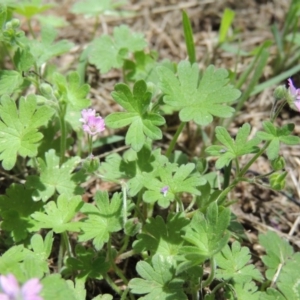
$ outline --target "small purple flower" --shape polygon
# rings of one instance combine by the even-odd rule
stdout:
[[[169,189],[169,187],[167,186],[163,186],[165,187],[161,188],[160,192],[164,195],[165,198]]]
[[[83,130],[89,134],[93,136],[105,130],[105,123],[101,116],[96,116],[96,111],[92,109],[87,109],[81,111],[82,118],[78,120],[83,123]]]
[[[83,109],[81,112],[81,116],[83,117],[78,120],[83,123],[84,123],[84,124],[88,122],[88,118],[93,116],[94,118],[96,115],[96,111],[93,109]]]
[[[105,130],[105,123],[103,119],[99,116],[93,117],[95,116],[89,116],[86,124],[83,124],[83,130],[89,134],[93,136]]]
[[[4,275],[0,275],[0,286],[2,293],[0,293],[0,300],[43,300],[43,298],[38,295],[41,290],[42,290],[42,286],[40,282],[39,283],[39,279],[35,278],[28,280],[20,289],[20,287],[16,279],[13,274],[9,274],[5,276]]]
[[[300,110],[300,89],[295,88],[295,87],[293,83],[291,78],[288,79],[289,91],[290,93],[293,98],[293,103],[298,110],[299,112]]]

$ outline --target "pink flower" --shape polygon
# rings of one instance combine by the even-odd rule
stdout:
[[[105,130],[105,123],[101,116],[96,116],[96,111],[92,109],[86,109],[88,110],[84,110],[81,112],[82,118],[78,120],[83,123],[83,130],[89,134],[93,136]]]
[[[8,274],[7,276],[1,275],[0,276],[0,285],[1,291],[4,293],[0,293],[0,300],[43,300],[43,298],[38,295],[42,288],[42,286],[40,282],[39,283],[39,279],[35,278],[28,280],[20,289],[20,287],[16,279],[13,274]]]
[[[299,112],[300,110],[300,89],[295,88],[295,86],[294,86],[291,78],[288,79],[289,91],[290,93],[293,98],[293,102],[294,106],[298,109]]]
[[[83,109],[81,112],[81,116],[83,117],[78,120],[83,123],[84,123],[84,124],[88,122],[88,118],[92,116],[95,117],[96,115],[96,111],[93,109]]]

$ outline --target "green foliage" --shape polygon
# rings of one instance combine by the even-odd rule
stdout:
[[[71,109],[80,110],[84,109],[90,105],[90,100],[86,98],[90,90],[89,84],[80,85],[80,78],[78,72],[70,72],[67,76],[63,76],[63,75],[59,73],[55,73],[53,76],[53,80],[57,88],[56,92],[58,100],[71,106]]]
[[[227,244],[216,256],[216,261],[219,268],[216,273],[216,277],[225,280],[232,280],[236,283],[246,283],[252,281],[250,280],[262,281],[262,276],[259,270],[255,269],[255,266],[251,264],[248,264],[251,257],[249,251],[248,247],[241,247],[239,242],[235,241],[230,248]]]
[[[50,27],[44,26],[41,32],[41,39],[40,41],[36,39],[32,40],[27,40],[28,45],[30,48],[32,56],[35,58],[35,63],[39,68],[43,63],[47,62],[52,58],[63,54],[69,51],[74,45],[74,44],[66,40],[61,40],[57,42],[54,42],[57,36],[57,32],[54,28]]]
[[[227,8],[225,8],[222,18],[219,33],[219,44],[221,44],[225,42],[226,41],[226,37],[228,33],[230,26],[231,26],[235,16],[235,12],[234,11]]]
[[[88,203],[85,203],[81,210],[82,213],[87,215],[87,217],[81,225],[81,229],[83,232],[79,237],[79,241],[84,241],[93,240],[93,245],[99,250],[102,248],[104,243],[108,241],[110,233],[119,231],[122,227],[122,200],[119,194],[115,193],[110,202],[107,192],[102,192],[98,191],[96,194],[94,199],[96,203],[96,206]]]
[[[82,194],[83,190],[78,184],[84,181],[85,177],[83,170],[73,173],[74,169],[76,168],[80,161],[80,157],[73,157],[68,160],[62,165],[60,166],[59,162],[59,158],[55,155],[55,151],[52,149],[45,153],[45,160],[38,158],[38,160],[40,171],[40,176],[34,175],[28,176],[26,183],[26,187],[34,189],[33,195],[33,199],[36,201],[41,200],[45,202],[54,195],[56,190],[59,194],[64,194],[68,197],[69,196],[78,195]]]
[[[136,269],[138,273],[143,279],[137,278],[132,279],[129,283],[129,287],[134,294],[148,294],[140,299],[147,300],[158,299],[180,299],[184,300],[187,299],[182,287],[183,283],[183,279],[175,278],[174,273],[175,273],[171,263],[168,258],[157,254],[152,257],[152,265],[144,261],[141,261],[137,263]]]
[[[227,243],[230,235],[227,230],[230,220],[230,210],[226,208],[219,208],[215,201],[208,206],[205,217],[202,213],[195,213],[189,227],[186,231],[186,234],[182,237],[193,246],[185,246],[181,248],[181,253],[184,254],[187,260],[192,262],[192,265],[197,265],[204,262],[207,259],[212,257],[223,249]]]
[[[78,244],[75,249],[75,257],[69,257],[66,262],[67,268],[64,272],[68,274],[69,273],[78,274],[76,278],[82,278],[86,280],[88,278],[102,279],[102,274],[106,274],[109,268],[109,264],[105,261],[105,257],[101,253],[93,251],[95,250],[89,248],[87,249],[81,245]]]
[[[50,107],[37,107],[37,97],[34,95],[30,95],[25,98],[21,96],[19,103],[19,109],[17,109],[16,103],[6,95],[1,98],[0,113],[1,120],[0,123],[0,160],[2,160],[2,165],[5,170],[11,170],[15,165],[18,154],[22,157],[33,157],[37,155],[37,150],[39,143],[44,136],[37,130],[40,127],[47,124],[54,112]]]
[[[241,156],[247,154],[258,152],[259,148],[257,146],[260,141],[258,138],[254,138],[248,141],[247,140],[249,136],[250,132],[250,125],[246,122],[238,131],[235,142],[231,137],[227,130],[223,127],[218,126],[215,130],[216,132],[216,138],[225,146],[220,146],[216,145],[206,148],[206,152],[211,155],[216,156],[220,156],[216,163],[216,168],[220,169],[229,164],[232,160]]]
[[[33,17],[33,16],[41,13],[49,9],[55,5],[53,4],[42,4],[42,0],[34,0],[24,1],[22,0],[21,3],[15,4],[13,4],[13,5],[15,12],[24,16],[29,19]]]
[[[10,233],[15,241],[18,242],[27,238],[29,231],[34,227],[35,223],[33,219],[31,218],[31,214],[38,210],[42,207],[42,203],[34,202],[32,199],[32,191],[25,189],[24,186],[17,184],[12,184],[6,191],[6,195],[0,195],[0,214],[2,218],[1,228],[6,231]]]
[[[213,66],[209,66],[205,71],[201,79],[199,77],[199,70],[197,64],[192,65],[186,61],[182,61],[178,64],[177,71],[178,79],[171,70],[165,67],[158,67],[157,70],[160,80],[160,86],[162,91],[165,95],[164,100],[165,103],[180,111],[179,116],[181,121],[186,122],[193,120],[196,123],[203,126],[207,125],[213,121],[213,116],[224,118],[230,117],[234,111],[234,109],[224,104],[235,101],[240,95],[239,91],[229,85],[228,72],[224,69],[217,69]]]
[[[113,181],[118,181],[127,180],[126,184],[129,196],[134,196],[144,187],[143,180],[144,176],[151,174],[155,177],[160,167],[167,163],[167,158],[160,154],[161,150],[157,149],[151,152],[151,148],[147,145],[144,145],[142,149],[138,152],[130,149],[124,153],[123,158],[119,155],[115,153],[107,157],[105,162],[100,165],[99,172],[102,177],[106,180]]]
[[[270,231],[263,235],[259,235],[259,242],[266,250],[267,255],[263,256],[262,260],[268,268],[266,272],[266,279],[272,280],[280,264],[285,264],[288,259],[293,255],[293,248],[289,244],[289,243],[281,239],[276,233]]]
[[[130,145],[135,151],[140,151],[148,138],[152,140],[162,139],[162,131],[156,126],[162,125],[166,122],[163,117],[156,113],[149,111],[149,109],[151,98],[151,93],[147,91],[147,84],[142,80],[135,82],[132,93],[126,84],[118,84],[115,86],[115,90],[112,94],[113,99],[124,108],[127,112],[119,112],[113,113],[106,117],[105,121],[107,125],[112,128],[118,128],[130,125],[127,132],[125,141],[126,145]]]
[[[58,197],[56,203],[53,200],[44,205],[45,213],[36,211],[36,212],[32,214],[32,218],[38,221],[37,228],[47,228],[52,230],[56,233],[62,233],[68,231],[79,231],[81,224],[78,222],[72,222],[72,220],[83,204],[82,200],[80,196],[71,197],[64,194]]]
[[[77,300],[77,294],[73,286],[69,284],[68,283],[68,282],[62,278],[60,274],[52,274],[42,279],[41,282],[43,286],[43,288],[40,294],[43,299],[46,300],[54,300],[52,299],[61,300],[72,300],[76,299]]]
[[[126,1],[118,0],[120,1],[104,0],[99,1],[97,0],[85,0],[83,1],[78,1],[72,6],[71,11],[76,14],[83,14],[87,16],[88,17],[95,17],[102,14],[105,15],[110,15],[117,14],[116,8],[120,7],[121,6],[126,3]]]
[[[114,28],[113,38],[108,35],[103,35],[99,38],[93,41],[90,47],[90,54],[89,59],[90,63],[95,65],[102,73],[107,73],[110,69],[115,68],[119,68],[123,66],[124,61],[128,56],[130,52],[134,52],[143,50],[147,45],[144,39],[142,34],[135,33],[131,33],[128,27],[124,25]]]
[[[158,179],[151,174],[144,175],[143,179],[143,183],[147,190],[143,195],[143,200],[148,203],[154,203],[157,201],[160,206],[165,208],[169,206],[170,202],[174,200],[179,193],[187,192],[196,195],[200,195],[200,191],[196,188],[206,183],[206,180],[198,173],[193,172],[195,169],[195,165],[191,163],[185,165],[177,166],[176,164],[166,163],[157,170]],[[168,191],[165,193],[162,192],[162,188],[168,187]]]
[[[18,72],[13,70],[1,70],[0,73],[0,95],[4,95],[7,94],[11,95],[14,92],[22,85],[23,81],[22,75]]]
[[[263,127],[265,131],[260,131],[257,133],[257,137],[262,140],[268,141],[269,143],[267,150],[268,159],[273,160],[277,158],[279,154],[279,151],[280,143],[283,143],[289,145],[295,145],[300,143],[300,138],[295,136],[290,135],[290,134],[294,129],[295,125],[291,123],[285,125],[281,127],[277,127],[273,125],[270,121],[264,121],[263,123]]]
[[[178,213],[176,214],[169,214],[167,219],[166,224],[160,215],[155,218],[147,219],[146,223],[143,227],[143,232],[137,235],[137,239],[133,244],[134,250],[138,252],[142,252],[146,250],[150,251],[151,255],[158,254],[164,257],[169,258],[169,261],[174,263],[179,255],[179,250],[182,246],[185,241],[181,238],[185,233],[189,221],[184,217],[182,213]]]

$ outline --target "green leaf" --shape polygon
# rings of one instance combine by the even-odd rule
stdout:
[[[227,231],[227,228],[230,222],[230,210],[227,208],[219,208],[215,201],[208,206],[205,218],[201,213],[196,213],[193,218],[191,224],[183,238],[194,246],[188,246],[182,247],[181,252],[185,255],[188,260],[193,260],[198,262],[202,262],[208,258],[212,257],[223,249],[227,243],[230,235]]]
[[[257,146],[260,141],[258,138],[254,138],[248,141],[247,140],[249,136],[250,132],[250,125],[246,122],[238,131],[235,142],[231,137],[226,128],[219,126],[215,128],[216,134],[216,138],[225,146],[212,146],[208,147],[205,151],[209,154],[215,156],[220,156],[216,163],[216,168],[220,169],[224,167],[224,166],[228,166],[230,162],[234,159],[246,154],[255,153],[260,149]]]
[[[186,46],[189,59],[190,63],[192,64],[196,62],[195,45],[194,46],[193,34],[192,30],[191,23],[187,14],[183,9],[182,14],[182,18],[183,28]]]
[[[76,14],[83,14],[88,17],[95,17],[101,15],[112,15],[117,14],[116,8],[120,7],[121,6],[127,2],[125,1],[120,1],[114,2],[110,0],[103,0],[99,1],[97,0],[86,0],[84,1],[78,1],[72,6],[71,11],[72,12]]]
[[[250,282],[240,283],[235,283],[233,286],[234,290],[231,294],[230,300],[244,300],[248,299],[255,300],[264,300],[264,298],[261,298],[262,294],[262,293],[258,291],[258,288],[254,281],[248,281]]]
[[[148,203],[154,203],[157,201],[159,205],[165,208],[169,206],[171,201],[175,199],[176,194],[185,192],[190,193],[196,195],[200,195],[200,191],[198,189],[199,186],[204,185],[206,181],[198,172],[194,172],[195,170],[195,164],[191,163],[186,164],[179,167],[178,168],[176,164],[166,163],[157,170],[159,179],[158,179],[151,174],[144,174],[142,181],[144,186],[148,189],[143,195],[143,200]],[[167,188],[167,193],[162,192],[162,188]]]
[[[21,3],[14,5],[13,4],[15,12],[26,17],[27,19],[31,19],[34,15],[39,14],[55,6],[52,2],[52,4],[42,4],[42,1],[40,0],[33,0],[29,1],[21,1]]]
[[[98,280],[102,279],[102,275],[106,274],[109,269],[109,263],[105,262],[105,256],[104,256],[90,248],[87,249],[81,245],[78,244],[75,249],[75,257],[68,257],[66,263],[67,269],[63,272],[74,274],[72,275],[79,274],[75,277],[80,278],[84,278],[85,282],[89,278],[99,279]]]
[[[85,176],[82,170],[75,173],[72,171],[77,167],[81,160],[79,157],[73,157],[68,160],[60,167],[59,161],[59,157],[55,155],[55,151],[52,149],[45,153],[45,161],[39,157],[38,159],[40,171],[40,176],[32,175],[27,177],[26,183],[26,187],[34,189],[33,195],[33,199],[36,201],[41,200],[45,202],[52,196],[53,196],[56,190],[60,194],[64,194],[67,196],[79,195],[83,193],[83,189],[77,184],[84,182]]]
[[[138,262],[136,267],[138,274],[144,279],[137,278],[131,279],[129,283],[129,287],[134,294],[148,294],[140,299],[147,300],[172,299],[180,299],[184,300],[188,298],[183,291],[183,280],[178,278],[174,278],[174,271],[172,267],[172,263],[167,258],[157,254],[153,256],[152,261],[152,266],[146,262],[142,261]]]
[[[259,234],[259,240],[260,244],[266,249],[266,255],[262,257],[262,260],[268,268],[266,272],[266,276],[268,280],[272,280],[279,266],[280,265],[284,265],[288,259],[292,256],[294,252],[292,247],[290,246],[288,242],[280,238],[275,232],[270,231],[265,234]]]
[[[7,15],[7,9],[6,5],[2,4],[0,4],[0,29],[2,29],[3,28],[6,21]]]
[[[219,31],[219,42],[220,44],[225,42],[228,31],[233,21],[235,16],[235,12],[233,10],[226,8],[225,9],[223,13],[223,14]]]
[[[39,67],[46,62],[52,58],[63,54],[69,51],[69,50],[75,45],[67,40],[61,40],[55,43],[54,42],[57,35],[57,31],[51,27],[43,26],[41,33],[41,41],[35,40],[28,41],[31,53],[35,59],[35,64]]]
[[[26,255],[24,252],[24,246],[22,245],[17,245],[19,246],[14,246],[12,247],[0,256],[0,273],[3,274],[13,273],[17,278],[24,277],[20,268],[20,262],[23,261],[23,260]]]
[[[2,220],[1,228],[6,231],[10,232],[13,238],[16,242],[26,239],[31,228],[33,228],[35,224],[34,220],[29,216],[34,212],[39,210],[42,206],[42,203],[37,203],[32,200],[32,191],[25,189],[23,185],[13,184],[6,190],[6,195],[0,195],[0,213]]]
[[[21,73],[18,72],[13,70],[1,70],[0,73],[0,95],[8,94],[12,94],[14,92],[21,86],[23,82],[23,78],[21,74]]]
[[[94,40],[90,47],[91,47],[89,60],[91,64],[94,64],[102,73],[106,73],[112,68],[121,68],[124,62],[124,59],[127,58],[130,52],[140,51],[144,49],[147,45],[144,39],[142,34],[136,33],[131,33],[129,29],[126,25],[122,25],[114,28],[113,38],[107,35],[103,35],[99,38]]]
[[[143,232],[138,235],[137,240],[133,243],[133,247],[135,251],[140,252],[146,251],[150,251],[151,255],[158,254],[170,259],[170,262],[175,261],[180,249],[183,245],[184,241],[181,236],[185,234],[186,228],[189,223],[189,221],[180,213],[176,214],[169,214],[167,219],[166,224],[160,215],[155,218],[147,219],[146,223],[143,227]]]
[[[52,229],[56,233],[62,233],[68,231],[79,231],[81,223],[79,222],[71,222],[71,221],[82,206],[83,202],[80,196],[70,197],[64,194],[58,197],[56,203],[55,201],[51,201],[44,205],[45,213],[39,212],[32,213],[32,217],[38,222],[37,226],[40,228],[48,228]]]
[[[215,67],[211,65],[205,70],[199,84],[199,72],[197,64],[190,65],[190,63],[186,61],[182,61],[178,64],[177,73],[178,77],[169,69],[163,66],[156,68],[160,79],[160,86],[162,91],[165,95],[164,100],[165,103],[180,111],[179,116],[181,121],[186,122],[193,120],[198,124],[205,126],[212,122],[214,116],[224,118],[230,117],[235,109],[223,104],[233,102],[240,96],[240,92],[228,84],[228,72],[224,69],[215,69]]]
[[[300,297],[300,278],[299,274],[300,258],[300,253],[298,252],[288,259],[287,260],[280,273],[279,277],[277,281],[277,286],[279,290],[288,300],[298,300]]]
[[[147,91],[147,86],[144,80],[135,82],[132,93],[126,84],[117,84],[115,87],[115,91],[111,94],[115,101],[127,110],[127,112],[119,112],[110,114],[105,118],[105,122],[108,127],[115,128],[119,128],[130,124],[129,128],[127,132],[125,141],[126,145],[130,145],[137,152],[141,150],[146,141],[147,137],[153,140],[162,139],[162,131],[156,126],[163,125],[165,122],[164,118],[158,114],[149,111],[149,107],[151,98],[151,93]]]
[[[105,162],[101,163],[99,171],[102,176],[104,180],[113,181],[119,181],[126,180],[127,184],[128,194],[131,196],[135,196],[143,187],[143,178],[145,174],[151,174],[155,177],[160,167],[165,164],[168,160],[165,156],[161,155],[161,149],[157,149],[153,151],[151,149],[148,145],[144,145],[142,149],[138,152],[130,149],[124,153],[123,158],[119,155],[115,153],[107,157]]]
[[[56,85],[58,94],[58,99],[61,101],[70,105],[72,109],[77,110],[81,110],[87,107],[91,104],[90,100],[86,98],[90,90],[90,86],[87,84],[80,85],[80,77],[78,73],[74,71],[68,74],[67,77],[55,72],[53,76],[53,80]]]
[[[295,145],[300,143],[300,138],[296,136],[290,135],[290,134],[294,129],[295,125],[291,123],[285,125],[281,127],[277,127],[273,125],[270,121],[264,121],[263,125],[265,132],[260,131],[257,133],[257,137],[261,140],[264,140],[270,142],[270,143],[266,151],[267,155],[270,160],[272,160],[276,159],[279,155],[280,143],[283,143],[289,145]]]
[[[45,106],[41,107],[37,107],[37,97],[34,95],[29,95],[27,98],[21,97],[19,104],[19,109],[17,109],[16,103],[8,97],[4,95],[1,99],[0,112],[1,121],[0,122],[0,160],[2,160],[2,165],[5,170],[11,170],[14,166],[18,155],[24,157],[28,156],[33,157],[37,155],[37,149],[43,136],[37,129],[41,126],[46,125],[54,112],[52,108]]]
[[[241,283],[246,283],[252,280],[262,281],[262,276],[260,272],[256,269],[254,265],[248,264],[251,257],[248,247],[241,247],[239,242],[235,241],[232,245],[231,248],[227,245],[223,248],[221,252],[217,254],[215,258],[217,263],[218,267],[216,274],[216,278],[227,280],[232,280],[236,283],[243,284]]]
[[[48,260],[51,253],[53,241],[53,232],[49,231],[46,235],[44,241],[40,234],[34,234],[30,241],[32,252],[29,252],[25,258],[24,263],[27,273],[30,278],[35,277],[40,278],[49,273]]]
[[[41,290],[40,295],[44,300],[72,300],[76,299],[77,300],[77,294],[74,288],[71,287],[71,286],[66,280],[62,279],[60,274],[52,274],[40,280],[43,286],[43,289]]]
[[[18,48],[16,52],[15,53],[13,60],[17,70],[20,72],[25,71],[27,71],[34,65],[35,59],[30,52],[30,49],[28,48],[23,48],[25,49]],[[22,80],[23,82],[23,79]]]
[[[81,223],[81,229],[83,232],[79,237],[79,241],[87,241],[93,239],[93,245],[99,250],[102,248],[104,243],[108,241],[110,233],[119,231],[122,227],[122,202],[121,195],[115,193],[109,202],[108,192],[102,192],[98,191],[96,194],[94,199],[97,205],[95,206],[91,204],[85,203],[81,210],[81,212],[87,215],[87,217],[83,223]]]

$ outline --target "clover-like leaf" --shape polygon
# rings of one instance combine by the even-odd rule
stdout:
[[[13,238],[17,242],[24,240],[28,236],[28,232],[33,228],[36,222],[32,219],[30,215],[42,207],[42,203],[35,202],[32,198],[32,191],[24,188],[24,185],[12,184],[6,191],[6,195],[0,195],[0,214],[2,218],[1,228],[6,231],[10,232]]]
[[[109,202],[108,192],[96,192],[95,198],[96,206],[91,204],[85,203],[81,210],[81,212],[87,215],[87,217],[81,225],[81,229],[83,232],[79,237],[79,241],[87,241],[93,239],[93,243],[95,247],[99,250],[102,248],[104,243],[108,241],[110,233],[119,231],[122,227],[122,200],[120,194],[115,193]]]
[[[133,88],[133,92],[131,92],[129,87],[125,84],[118,84],[115,86],[115,90],[112,94],[112,96],[117,103],[127,110],[126,112],[118,112],[108,115],[105,120],[107,126],[113,128],[118,128],[130,125],[126,135],[125,143],[130,146],[136,151],[140,151],[143,146],[146,142],[146,138],[153,140],[162,139],[162,132],[157,126],[163,125],[166,121],[163,117],[156,113],[149,111],[149,107],[151,98],[151,93],[147,91],[147,86],[145,81],[141,80],[136,82]]]
[[[139,234],[137,240],[134,242],[133,247],[135,251],[140,252],[147,250],[153,255],[155,254],[159,254],[165,257],[169,257],[172,261],[176,260],[176,256],[178,255],[179,251],[185,241],[182,237],[185,233],[186,228],[189,223],[189,221],[180,213],[176,214],[169,214],[165,223],[161,216],[154,218],[147,219],[146,223],[143,227],[143,232]]]
[[[291,123],[289,124],[284,125],[281,127],[277,127],[273,125],[270,121],[266,121],[262,123],[265,131],[260,131],[257,133],[257,137],[262,140],[268,141],[270,143],[268,147],[266,152],[269,159],[272,160],[276,159],[279,155],[280,142],[281,143],[289,145],[295,145],[300,143],[300,138],[296,136],[290,135],[290,134],[294,129],[295,125]]]
[[[237,283],[246,283],[253,279],[258,281],[262,281],[262,276],[258,269],[256,269],[254,265],[248,264],[251,257],[248,247],[242,247],[238,241],[236,241],[232,244],[231,248],[227,245],[215,256],[218,267],[216,274],[216,278],[221,278],[225,280],[232,280]]]
[[[118,68],[122,67],[125,58],[127,58],[129,53],[142,50],[147,46],[142,34],[136,33],[131,33],[128,26],[122,25],[114,28],[113,38],[108,35],[103,35],[99,38],[94,40],[90,47],[90,55],[89,59],[90,63],[94,64],[102,73],[106,73],[112,68]]]
[[[56,202],[52,200],[46,204],[44,206],[45,213],[40,212],[36,212],[32,214],[32,218],[33,218],[39,222],[37,225],[39,228],[48,228],[52,229],[56,233],[61,233],[67,231],[79,231],[80,225],[82,225],[78,222],[73,222],[71,221],[82,206],[83,202],[80,196],[70,197],[64,194],[58,197]]]
[[[60,194],[64,194],[68,196],[78,195],[82,194],[83,190],[78,184],[82,183],[85,179],[85,175],[83,174],[83,170],[73,173],[74,170],[77,166],[81,160],[79,157],[73,157],[68,160],[60,167],[59,161],[59,157],[55,156],[55,151],[52,149],[45,154],[45,161],[39,157],[38,159],[40,170],[40,176],[33,175],[28,177],[26,183],[26,187],[34,189],[33,197],[35,201],[41,200],[45,202],[52,196],[53,196],[56,190]]]
[[[163,93],[165,94],[164,99],[165,103],[180,111],[179,116],[181,121],[185,122],[193,120],[198,124],[203,126],[212,122],[214,116],[224,118],[230,117],[235,110],[225,104],[235,101],[240,95],[240,91],[229,85],[228,72],[224,69],[215,69],[215,67],[211,65],[205,70],[199,84],[199,71],[197,63],[192,65],[187,61],[181,61],[178,65],[177,72],[177,76],[168,68],[161,66],[156,69],[160,79],[159,84]]]
[[[148,294],[140,299],[146,300],[173,299],[177,299],[186,300],[187,297],[183,290],[182,286],[184,282],[183,279],[175,278],[174,273],[175,273],[171,263],[168,258],[157,254],[152,257],[152,266],[148,263],[144,261],[138,262],[136,268],[139,275],[144,279],[138,278],[131,279],[129,283],[129,287],[134,294]]]
[[[230,210],[227,208],[219,208],[215,201],[208,206],[205,216],[200,213],[196,213],[193,218],[190,226],[183,237],[187,241],[194,246],[185,246],[181,248],[181,252],[185,255],[187,259],[192,261],[194,265],[196,265],[204,261],[208,258],[213,256],[219,252],[224,248],[228,241],[230,235],[227,231],[227,228],[230,222]]]
[[[19,104],[19,108],[18,110],[15,101],[6,96],[1,97],[0,114],[1,119],[0,124],[0,160],[2,160],[2,165],[5,170],[9,170],[13,168],[16,162],[17,155],[24,157],[33,157],[37,155],[37,149],[43,136],[37,129],[47,123],[55,111],[51,108],[46,106],[41,107],[37,107],[37,97],[34,95],[29,95],[27,98],[21,97]]]
[[[260,141],[258,138],[254,138],[248,141],[247,140],[249,136],[250,132],[250,125],[246,122],[238,131],[235,141],[231,137],[227,130],[223,127],[219,126],[216,129],[216,136],[219,142],[223,143],[223,146],[215,145],[211,146],[206,149],[206,152],[214,156],[220,156],[216,163],[216,168],[220,169],[227,165],[234,159],[246,154],[255,153],[260,149],[257,146]]]
[[[196,195],[200,195],[200,190],[199,192],[198,187],[206,183],[206,180],[198,172],[194,172],[195,164],[191,163],[186,164],[179,167],[178,168],[176,164],[166,163],[164,165],[159,167],[157,171],[159,179],[155,177],[155,174],[144,174],[142,181],[144,186],[148,189],[143,195],[143,201],[150,203],[154,203],[157,201],[159,205],[165,208],[169,206],[170,202],[174,200],[176,194],[184,192],[190,193]]]

